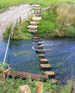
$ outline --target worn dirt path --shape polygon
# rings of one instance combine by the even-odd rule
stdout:
[[[32,9],[32,6],[27,4],[22,4],[22,5],[10,7],[8,10],[2,13],[0,13],[0,41],[3,40],[3,33],[8,25],[12,23],[15,23],[18,18],[21,17],[22,19],[22,20],[28,17],[31,13],[32,12],[28,12]]]

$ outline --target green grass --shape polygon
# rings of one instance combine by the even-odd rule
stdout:
[[[2,10],[6,9],[10,6],[17,5],[23,3],[35,3],[39,4],[44,7],[48,6],[53,3],[60,2],[65,2],[70,1],[71,2],[75,2],[74,0],[0,0],[0,9]]]
[[[73,20],[75,19],[72,19],[71,23],[73,23],[69,26],[66,26],[66,22],[67,16],[65,20],[63,15],[63,17],[61,17],[57,15],[56,9],[55,11],[54,9],[56,8],[51,8],[53,9],[48,9],[48,11],[44,11],[42,15],[42,20],[40,22],[38,30],[38,35],[43,38],[54,38],[59,37],[57,38],[62,37],[60,38],[65,37],[70,38],[75,37],[75,22]],[[57,20],[58,17],[61,19],[59,20]],[[65,23],[63,26],[63,21]],[[68,24],[70,24],[69,21]]]
[[[30,20],[29,22],[30,19],[26,20],[25,19],[22,23],[21,20],[18,21],[15,26],[13,30],[13,38],[11,39],[18,40],[22,40],[20,39],[26,40],[27,39],[31,39],[32,37],[31,32],[30,34],[27,30],[27,25],[28,27]],[[9,25],[3,35],[5,40],[6,39],[7,39],[11,30],[12,26],[13,25]]]
[[[19,90],[19,86],[25,85],[29,85],[30,89],[31,89],[31,93],[36,93],[35,90],[35,86],[37,81],[35,80],[33,81],[29,78],[25,79],[27,80],[18,79],[14,80],[16,79],[7,79],[3,81],[0,81],[0,92],[3,93],[19,93],[18,88]],[[44,93],[48,92],[53,91],[53,93],[56,93],[57,89],[61,86],[54,84],[48,82],[50,81],[47,81],[43,83],[44,85],[44,92],[42,93]]]
[[[68,80],[67,83],[67,85],[62,88],[61,89],[61,93],[71,93],[72,91],[72,80]]]
[[[28,85],[30,87],[31,91],[31,93],[36,93],[36,82],[39,80],[35,80],[33,81],[29,78],[25,79],[27,80],[22,80],[21,78],[17,79],[11,79],[7,78],[9,79],[3,80],[1,81],[0,79],[0,92],[3,93],[19,93],[19,86],[26,85]],[[72,82],[70,81],[68,85],[62,86],[54,84],[51,83],[50,80],[46,81],[47,82],[40,81],[43,82],[44,86],[43,89],[43,93],[51,93],[49,92],[55,93],[70,93],[70,92],[72,88]],[[60,92],[58,92],[58,91],[59,91]]]
[[[38,35],[43,38],[49,37],[49,35],[53,33],[55,28],[59,25],[55,23],[56,15],[55,13],[51,13],[46,11],[42,14],[42,20],[40,22],[38,30]]]
[[[40,79],[32,81],[30,77],[26,78],[26,80],[22,80],[21,78],[15,79],[14,80],[15,71],[12,73],[14,74],[12,78],[10,78],[12,79],[8,78],[8,76],[10,73],[11,72],[8,73],[7,78],[8,79],[3,79],[3,74],[2,76],[0,72],[0,93],[19,93],[19,87],[24,85],[28,85],[31,90],[31,93],[36,93],[36,82],[40,80],[42,83],[43,81],[43,93],[51,93],[49,92],[54,93],[71,93],[72,85],[72,80],[68,80],[68,81],[67,85],[63,86],[62,86],[55,84],[51,83],[51,78],[50,80],[46,80],[44,83],[44,81]],[[4,72],[5,67],[9,65],[5,63],[6,64],[0,64],[0,71],[2,71],[2,67]]]

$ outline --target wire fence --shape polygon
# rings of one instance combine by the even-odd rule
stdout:
[[[7,55],[10,43],[10,35],[9,33],[8,42],[6,47],[5,56],[4,54],[3,65],[6,61]]]

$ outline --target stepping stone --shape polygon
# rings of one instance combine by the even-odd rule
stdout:
[[[29,25],[28,28],[31,29],[37,29],[38,27],[39,26]]]
[[[36,44],[41,45],[44,43],[39,41],[39,42]]]
[[[34,12],[34,14],[41,14],[41,9],[35,9]]]
[[[31,21],[30,24],[33,25],[37,25],[38,23],[39,22]]]
[[[35,8],[34,11],[34,13],[40,14],[41,13],[41,9],[39,8]]]
[[[45,53],[47,51],[44,49],[36,49],[36,52],[39,53]]]
[[[39,17],[32,17],[32,20],[35,21],[39,21],[43,18]]]
[[[51,71],[47,71],[43,72],[43,74],[53,77],[51,76],[55,76],[55,72]]]
[[[40,14],[34,13],[34,16],[40,17],[41,16],[41,12]]]
[[[50,64],[40,64],[40,68],[42,69],[46,69],[47,67],[47,69],[52,67],[51,66]]]
[[[38,48],[40,48],[44,47],[44,45],[39,45]]]
[[[48,59],[40,59],[40,63],[48,63]]]
[[[41,38],[36,36],[31,39],[39,39]]]
[[[37,30],[28,29],[28,32],[37,32]]]
[[[34,4],[36,5],[32,5],[32,7],[40,7],[40,5]]]
[[[39,42],[41,40],[39,39],[32,39],[34,43],[35,42]]]
[[[49,81],[53,84],[57,84],[58,82],[59,81],[55,79],[52,79]]]
[[[33,11],[39,11],[37,10],[41,11],[41,8],[39,7],[35,7],[35,10]]]
[[[44,46],[45,45],[41,45],[37,46],[37,48],[43,48]]]
[[[45,54],[39,54],[38,56],[41,58],[45,58]]]

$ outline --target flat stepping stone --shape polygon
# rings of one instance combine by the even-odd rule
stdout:
[[[37,10],[38,12],[38,10],[41,11],[41,8],[39,7],[35,7],[35,11],[34,9],[35,12]]]
[[[39,21],[43,18],[39,17],[32,17],[32,20],[35,21]]]
[[[37,30],[34,30],[28,29],[28,32],[37,32]]]
[[[48,63],[48,59],[40,59],[40,63]]]
[[[45,53],[47,51],[44,49],[36,49],[36,52],[39,53]]]
[[[31,39],[39,39],[41,38],[36,36]]]
[[[41,13],[34,13],[34,16],[40,17],[41,15]]]
[[[49,64],[40,64],[40,68],[44,69],[48,68],[46,69],[51,68],[51,65]]]
[[[34,4],[36,5],[32,5],[32,7],[40,7],[40,5]]]
[[[39,42],[41,40],[39,39],[33,39],[33,42]]]
[[[44,43],[39,41],[39,42],[36,44],[41,45]]]
[[[38,56],[42,58],[46,57],[45,56],[45,54],[39,54]]]
[[[59,81],[55,79],[52,79],[49,81],[53,84],[57,84],[58,82]]]
[[[46,71],[42,73],[49,76],[55,76],[55,72],[51,71]]]
[[[43,45],[39,45],[38,47],[44,47],[44,43]]]
[[[44,46],[45,45],[41,45],[37,46],[37,48],[43,48]]]
[[[38,23],[39,22],[31,21],[30,24],[33,25],[37,25]]]
[[[39,27],[34,25],[29,25],[28,28],[31,29],[37,29]]]

